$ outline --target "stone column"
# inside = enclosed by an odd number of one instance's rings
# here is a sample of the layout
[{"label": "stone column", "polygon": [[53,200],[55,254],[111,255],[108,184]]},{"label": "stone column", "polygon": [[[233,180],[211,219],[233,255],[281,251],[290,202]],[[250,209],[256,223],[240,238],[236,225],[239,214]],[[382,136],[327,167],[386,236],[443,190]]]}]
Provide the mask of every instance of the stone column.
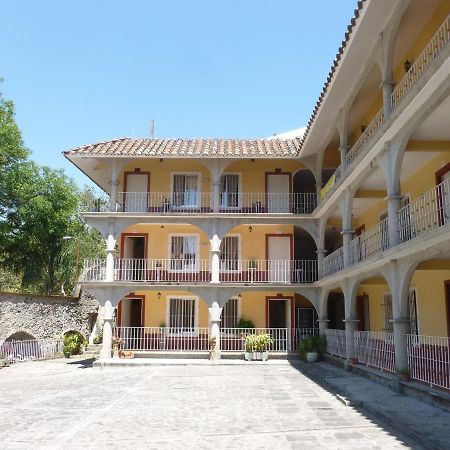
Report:
[{"label": "stone column", "polygon": [[392,320],[393,324],[394,341],[395,357],[395,365],[397,373],[408,369],[408,360],[407,347],[406,336],[410,330],[410,318],[395,318]]},{"label": "stone column", "polygon": [[356,330],[359,320],[352,318],[347,318],[344,320],[345,326],[346,348],[346,353],[347,365],[353,362],[355,358],[354,343],[354,333]]},{"label": "stone column", "polygon": [[384,80],[382,83],[383,105],[383,111],[385,120],[386,120],[390,117],[392,110],[391,99],[391,95],[393,91],[394,82],[391,80]]},{"label": "stone column", "polygon": [[323,319],[318,319],[319,325],[319,334],[321,335],[325,335],[326,330],[328,330],[328,328],[330,320],[326,318],[321,318]]},{"label": "stone column", "polygon": [[221,251],[220,250],[221,240],[217,234],[214,234],[210,241],[211,251],[211,283],[220,283],[220,255]]},{"label": "stone column", "polygon": [[350,229],[346,229],[342,231],[343,239],[343,251],[344,267],[348,267],[351,266],[351,251],[350,244],[354,234],[354,230]]},{"label": "stone column", "polygon": [[101,359],[106,359],[112,357],[111,353],[112,349],[112,341],[113,319],[114,309],[110,301],[108,299],[105,303],[103,310],[104,315],[103,334],[103,340],[101,349],[100,354]]},{"label": "stone column", "polygon": [[213,189],[212,194],[212,204],[213,212],[218,213],[220,210],[220,192],[221,184],[220,179],[214,179],[212,185]]},{"label": "stone column", "polygon": [[400,208],[402,196],[398,193],[393,194],[389,194],[386,199],[388,208],[388,221],[389,247],[396,246],[400,244],[400,231],[398,213],[397,213]]},{"label": "stone column", "polygon": [[349,146],[346,144],[342,145],[341,145],[339,149],[340,153],[341,166],[341,170],[342,172],[345,170],[346,166],[346,156],[349,150]]},{"label": "stone column", "polygon": [[211,353],[211,359],[220,359],[221,355],[220,348],[220,329],[221,315],[223,308],[221,308],[217,302],[213,302],[212,306],[209,309],[209,331],[210,339],[215,341],[215,349]]},{"label": "stone column", "polygon": [[318,279],[321,279],[323,276],[323,260],[325,256],[326,252],[326,250],[324,249],[319,249],[316,251],[317,255],[317,265],[318,275]]},{"label": "stone column", "polygon": [[116,210],[117,193],[118,177],[116,163],[115,159],[114,161],[113,159],[111,167],[110,186],[110,204],[109,209],[111,212],[115,212]]}]

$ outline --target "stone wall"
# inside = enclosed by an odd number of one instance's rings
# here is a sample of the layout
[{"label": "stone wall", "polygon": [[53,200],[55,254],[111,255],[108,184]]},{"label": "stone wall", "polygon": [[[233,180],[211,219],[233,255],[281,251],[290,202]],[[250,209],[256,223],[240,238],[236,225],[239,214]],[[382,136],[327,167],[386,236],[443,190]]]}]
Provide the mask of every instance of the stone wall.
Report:
[{"label": "stone wall", "polygon": [[29,334],[38,339],[60,336],[67,331],[74,330],[79,332],[88,340],[96,320],[99,307],[98,301],[87,293],[81,293],[80,297],[46,296],[28,294],[6,293],[0,293],[0,344],[12,334],[21,332]]}]

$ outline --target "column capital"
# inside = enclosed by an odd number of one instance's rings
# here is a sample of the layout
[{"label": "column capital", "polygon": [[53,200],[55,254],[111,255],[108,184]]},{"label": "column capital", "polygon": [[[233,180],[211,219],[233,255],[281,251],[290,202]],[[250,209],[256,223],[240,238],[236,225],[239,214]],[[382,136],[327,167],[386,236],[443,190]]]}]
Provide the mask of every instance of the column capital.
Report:
[{"label": "column capital", "polygon": [[350,148],[350,146],[348,145],[340,145],[338,149],[339,153],[341,151],[348,152],[348,151]]},{"label": "column capital", "polygon": [[392,80],[384,80],[381,82],[381,86],[384,87],[391,87],[395,85],[395,82]]},{"label": "column capital", "polygon": [[341,235],[351,234],[349,235],[351,235],[355,233],[355,231],[351,229],[346,229],[341,231]]},{"label": "column capital", "polygon": [[411,320],[410,318],[392,318],[394,319],[389,319],[389,322],[395,324],[408,324],[412,321]]},{"label": "column capital", "polygon": [[358,319],[348,318],[350,319],[343,319],[343,322],[346,323],[355,324],[360,322],[360,320]]},{"label": "column capital", "polygon": [[318,319],[317,321],[320,323],[327,323],[331,321],[330,319]]},{"label": "column capital", "polygon": [[385,201],[394,200],[401,200],[405,197],[403,195],[399,194],[389,194],[388,196],[384,198]]},{"label": "column capital", "polygon": [[323,255],[327,253],[327,250],[323,249],[317,249],[316,252],[316,254],[323,254]]}]

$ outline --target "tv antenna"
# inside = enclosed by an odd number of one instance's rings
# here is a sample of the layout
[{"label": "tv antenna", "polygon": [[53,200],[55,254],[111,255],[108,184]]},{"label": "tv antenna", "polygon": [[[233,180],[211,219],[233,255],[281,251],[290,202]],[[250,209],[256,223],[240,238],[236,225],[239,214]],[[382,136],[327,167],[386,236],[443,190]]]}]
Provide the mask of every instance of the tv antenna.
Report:
[{"label": "tv antenna", "polygon": [[150,136],[152,140],[154,138],[155,126],[155,121],[152,119],[150,122],[149,128],[150,132]]}]

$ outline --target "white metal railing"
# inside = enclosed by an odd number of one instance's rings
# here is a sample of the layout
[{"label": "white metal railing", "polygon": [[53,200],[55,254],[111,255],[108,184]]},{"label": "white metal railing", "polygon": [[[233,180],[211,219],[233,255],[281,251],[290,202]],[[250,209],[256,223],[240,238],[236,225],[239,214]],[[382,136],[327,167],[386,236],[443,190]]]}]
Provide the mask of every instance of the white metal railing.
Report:
[{"label": "white metal railing", "polygon": [[343,248],[341,247],[323,259],[323,275],[328,276],[333,274],[343,269],[344,267]]},{"label": "white metal railing", "polygon": [[351,264],[357,263],[369,257],[380,253],[388,249],[389,247],[388,219],[387,218],[357,236],[350,242],[350,260]]},{"label": "white metal railing", "polygon": [[450,40],[450,14],[436,32],[418,57],[401,80],[397,84],[394,89],[391,96],[391,106],[394,110],[411,89],[430,65],[432,62],[446,46]]},{"label": "white metal railing", "polygon": [[115,327],[114,331],[114,335],[120,339],[120,349],[127,351],[207,351],[210,349],[208,328],[190,327]]},{"label": "white metal railing", "polygon": [[426,383],[432,387],[435,386],[446,389],[450,389],[450,338],[446,337],[439,337],[416,335],[409,334],[407,336],[407,345],[409,372],[410,377],[415,380]]},{"label": "white metal railing", "polygon": [[40,340],[5,341],[0,347],[0,357],[11,362],[19,362],[23,361],[47,359],[62,356],[63,340],[59,339],[42,339]]},{"label": "white metal railing", "polygon": [[359,362],[367,365],[391,372],[395,372],[395,362],[394,339],[394,333],[364,331],[354,331],[354,353]]},{"label": "white metal railing", "polygon": [[120,212],[171,213],[191,213],[210,212],[211,208],[211,193],[207,192],[187,191],[185,192],[119,192],[117,195],[117,202]]},{"label": "white metal railing", "polygon": [[346,358],[346,341],[345,330],[333,329],[325,329],[325,334],[327,342],[327,353],[343,358]]},{"label": "white metal railing", "polygon": [[[213,206],[213,195],[209,192],[202,193],[198,192],[117,192],[116,212],[167,214],[204,213],[214,213]],[[289,213],[296,214],[311,214],[317,205],[317,193],[266,193],[220,193],[220,200],[218,209],[215,213],[238,214],[246,213],[253,214]],[[109,199],[106,195],[100,198],[86,200],[82,207],[83,211],[90,212],[108,212],[110,207]]]},{"label": "white metal railing", "polygon": [[100,193],[102,194],[94,196],[87,195],[82,199],[81,208],[81,212],[108,212],[110,209],[110,196],[104,193]]},{"label": "white metal railing", "polygon": [[220,281],[225,282],[248,283],[287,283],[285,284],[311,283],[317,281],[317,260],[222,260],[220,262]]},{"label": "white metal railing", "polygon": [[[317,260],[220,260],[219,276],[222,283],[276,283],[289,284],[312,283],[318,280]],[[115,259],[114,266],[114,281],[159,282],[209,282],[211,278],[211,260],[173,259]],[[85,260],[81,277],[81,281],[104,281],[106,274],[106,260]]]},{"label": "white metal railing", "polygon": [[[390,101],[392,110],[396,109],[401,101],[417,82],[433,61],[438,55],[447,45],[450,40],[450,14],[433,36],[419,56],[413,63],[408,71],[404,76],[397,84],[393,90]],[[321,191],[320,196],[321,201],[325,200],[335,189],[341,180],[345,178],[349,171],[349,167],[361,156],[365,154],[373,137],[383,124],[385,120],[384,115],[384,108],[379,110],[361,135],[346,155],[345,162],[345,167],[340,166],[336,169],[335,173]]]},{"label": "white metal railing", "polygon": [[400,233],[400,240],[404,242],[424,234],[426,234],[440,227],[450,223],[450,179],[448,179],[438,185],[398,210],[398,217]]}]

